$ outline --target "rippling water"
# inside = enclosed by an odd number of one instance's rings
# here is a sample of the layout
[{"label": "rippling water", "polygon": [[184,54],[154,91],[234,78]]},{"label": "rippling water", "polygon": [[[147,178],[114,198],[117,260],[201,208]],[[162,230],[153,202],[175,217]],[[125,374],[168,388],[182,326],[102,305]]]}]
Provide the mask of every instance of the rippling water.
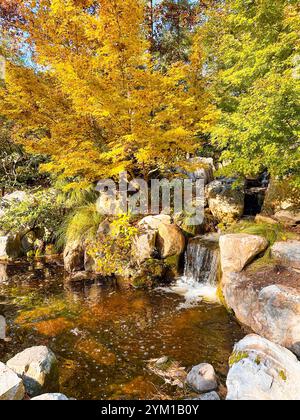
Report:
[{"label": "rippling water", "polygon": [[224,308],[216,304],[201,303],[193,307],[184,307],[185,298],[179,295],[166,293],[162,290],[133,290],[114,281],[81,283],[74,286],[68,283],[61,268],[54,266],[38,264],[34,266],[24,265],[0,266],[0,313],[6,317],[9,327],[10,342],[0,342],[0,361],[6,361],[20,350],[36,345],[46,345],[53,350],[59,360],[60,370],[60,391],[71,397],[82,399],[131,399],[154,398],[162,394],[175,398],[178,392],[175,387],[166,386],[162,380],[147,370],[147,360],[167,355],[187,368],[199,363],[206,362],[213,364],[223,384],[228,370],[227,362],[235,342],[241,338],[243,334],[236,322],[230,317]]}]

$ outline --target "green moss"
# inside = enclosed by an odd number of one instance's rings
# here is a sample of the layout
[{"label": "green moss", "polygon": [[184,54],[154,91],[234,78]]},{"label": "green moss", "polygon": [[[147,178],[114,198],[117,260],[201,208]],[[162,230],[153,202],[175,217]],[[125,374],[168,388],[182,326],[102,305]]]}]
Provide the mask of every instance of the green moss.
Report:
[{"label": "green moss", "polygon": [[287,377],[285,372],[282,370],[279,372],[279,376],[284,382],[287,381]]},{"label": "green moss", "polygon": [[240,362],[240,361],[249,357],[248,353],[244,352],[233,352],[229,360],[229,366],[231,367],[235,364]]},{"label": "green moss", "polygon": [[259,366],[261,363],[261,361],[258,355],[255,360],[255,363]]}]

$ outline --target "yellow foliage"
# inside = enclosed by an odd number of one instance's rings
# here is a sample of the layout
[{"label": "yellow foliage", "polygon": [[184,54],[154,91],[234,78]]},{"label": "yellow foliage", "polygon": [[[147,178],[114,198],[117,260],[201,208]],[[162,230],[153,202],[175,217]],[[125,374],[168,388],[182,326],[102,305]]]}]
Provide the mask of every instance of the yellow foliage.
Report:
[{"label": "yellow foliage", "polygon": [[14,139],[25,145],[29,152],[50,155],[51,161],[42,168],[62,178],[74,178],[80,182],[93,182],[102,177],[114,176],[124,170],[139,172],[146,177],[153,168],[163,168],[183,159],[187,152],[193,152],[199,145],[198,135],[207,130],[214,117],[214,109],[208,106],[208,97],[198,74],[194,74],[190,67],[182,63],[175,64],[164,74],[158,70],[155,62],[149,53],[149,46],[146,38],[144,0],[42,0],[38,2],[31,0],[21,5],[24,22],[19,23],[21,30],[27,34],[26,42],[33,47],[33,59],[37,66],[34,70],[11,62],[7,66],[7,76],[5,85],[0,93],[0,113],[15,121]]}]

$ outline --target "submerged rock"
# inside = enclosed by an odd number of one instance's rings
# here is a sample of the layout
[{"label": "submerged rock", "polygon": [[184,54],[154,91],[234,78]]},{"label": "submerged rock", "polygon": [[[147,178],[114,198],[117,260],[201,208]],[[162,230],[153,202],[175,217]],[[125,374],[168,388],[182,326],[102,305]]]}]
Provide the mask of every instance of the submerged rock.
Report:
[{"label": "submerged rock", "polygon": [[230,359],[230,363],[231,367],[228,375],[227,382],[228,393],[227,400],[300,400],[300,363],[294,355],[290,351],[267,340],[257,335],[248,335],[235,346],[234,351]]},{"label": "submerged rock", "polygon": [[244,234],[228,234],[220,237],[220,241],[221,263],[223,272],[239,272],[243,270],[246,265],[253,261],[254,258],[261,253],[266,250],[269,244],[267,240],[263,237],[259,236]]},{"label": "submerged rock", "polygon": [[193,389],[198,392],[203,392],[213,391],[217,389],[218,385],[216,376],[214,368],[210,364],[204,363],[192,368],[187,377],[186,383]]},{"label": "submerged rock", "polygon": [[300,357],[300,274],[293,270],[286,267],[267,266],[254,270],[255,269],[248,270],[242,273],[228,273],[222,278],[223,286],[223,293],[227,306],[234,311],[235,315],[240,322],[249,327],[256,333],[278,344],[288,348]]},{"label": "submerged rock", "polygon": [[0,400],[21,400],[24,398],[25,392],[24,386],[22,381],[14,371],[9,368],[4,364],[0,362]]},{"label": "submerged rock", "polygon": [[54,354],[46,346],[35,347],[29,348],[18,354],[7,362],[7,366],[20,376],[23,379],[26,391],[30,396],[37,396],[43,391],[54,391],[58,389],[58,371],[57,360]]},{"label": "submerged rock", "polygon": [[287,263],[291,266],[295,268],[300,269],[300,241],[292,240],[291,241],[281,242],[277,242],[273,245],[272,250],[272,256],[278,260],[282,262]]},{"label": "submerged rock", "polygon": [[55,401],[53,400],[59,401],[63,400],[64,401],[69,400],[64,394],[56,393],[46,393],[48,394],[44,394],[31,399],[32,400],[38,400],[51,401]]}]

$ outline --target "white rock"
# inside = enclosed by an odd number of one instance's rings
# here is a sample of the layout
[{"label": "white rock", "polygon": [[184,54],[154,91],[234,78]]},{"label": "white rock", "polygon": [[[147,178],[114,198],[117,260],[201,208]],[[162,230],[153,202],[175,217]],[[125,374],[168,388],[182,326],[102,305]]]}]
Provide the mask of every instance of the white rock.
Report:
[{"label": "white rock", "polygon": [[6,322],[5,318],[1,315],[0,316],[0,340],[5,340],[6,336]]},{"label": "white rock", "polygon": [[152,216],[148,216],[142,219],[138,224],[138,226],[142,228],[143,227],[147,229],[158,230],[162,223],[163,224],[171,224],[171,218],[169,215],[159,214],[161,215]]},{"label": "white rock", "polygon": [[227,385],[228,391],[227,400],[300,400],[300,364],[295,355],[288,350],[269,341],[255,334],[247,336],[236,345],[231,360],[232,365],[229,372],[227,380]]},{"label": "white rock", "polygon": [[300,270],[300,241],[292,240],[284,242],[277,242],[273,245],[272,250],[272,256],[283,262],[285,262],[295,268],[299,268]]},{"label": "white rock", "polygon": [[269,244],[267,240],[260,236],[244,234],[228,234],[220,237],[220,242],[221,264],[223,272],[241,272],[247,264],[251,262],[255,257],[261,253],[266,250]]},{"label": "white rock", "polygon": [[56,401],[65,400],[63,401],[69,400],[64,394],[56,393],[46,393],[48,394],[44,394],[31,399],[32,400],[37,400],[52,401]]},{"label": "white rock", "polygon": [[39,395],[43,391],[51,392],[57,389],[58,385],[58,373],[57,360],[54,354],[46,346],[35,347],[29,348],[18,354],[7,362],[7,366],[19,375],[23,379],[26,390],[29,395],[34,396]]},{"label": "white rock", "polygon": [[212,392],[206,393],[194,398],[189,399],[192,400],[198,401],[196,400],[203,401],[220,401],[220,398],[218,394],[214,391]]},{"label": "white rock", "polygon": [[15,372],[10,369],[4,364],[0,362],[0,400],[21,400],[24,398],[25,392],[24,386],[22,381]]},{"label": "white rock", "polygon": [[207,363],[203,363],[192,368],[187,377],[186,381],[189,386],[196,391],[204,393],[205,392],[214,391],[218,386],[216,375],[213,366]]}]

